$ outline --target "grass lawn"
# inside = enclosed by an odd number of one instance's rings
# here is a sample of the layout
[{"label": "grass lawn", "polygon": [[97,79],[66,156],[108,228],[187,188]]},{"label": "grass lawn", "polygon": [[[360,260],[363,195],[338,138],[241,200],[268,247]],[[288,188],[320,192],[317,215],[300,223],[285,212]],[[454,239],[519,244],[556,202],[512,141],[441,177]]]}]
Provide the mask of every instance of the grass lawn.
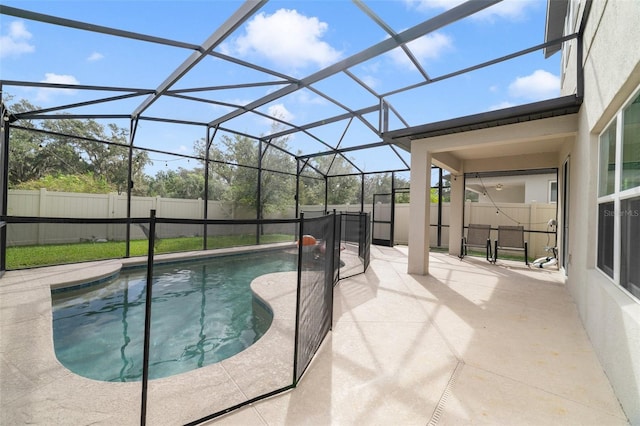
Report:
[{"label": "grass lawn", "polygon": [[[498,259],[522,261],[524,263],[524,254],[521,255],[509,253],[500,250]],[[468,252],[468,256],[480,257],[485,258],[486,256],[486,251],[473,250],[469,249]],[[529,263],[533,262],[535,259],[529,256]]]},{"label": "grass lawn", "polygon": [[[126,247],[125,242],[110,241],[101,243],[85,242],[81,243],[7,247],[6,258],[7,269],[20,269],[41,266],[81,262],[86,261],[119,258],[125,257]],[[155,253],[166,253],[201,250],[203,246],[203,237],[182,237],[180,238],[162,239],[156,244]],[[207,249],[213,249],[256,244],[256,235],[235,235],[233,236],[226,236],[208,237]],[[147,255],[148,241],[144,240],[131,240],[130,245],[130,257]],[[274,234],[260,236],[260,243],[286,242],[294,240],[294,235]]]}]

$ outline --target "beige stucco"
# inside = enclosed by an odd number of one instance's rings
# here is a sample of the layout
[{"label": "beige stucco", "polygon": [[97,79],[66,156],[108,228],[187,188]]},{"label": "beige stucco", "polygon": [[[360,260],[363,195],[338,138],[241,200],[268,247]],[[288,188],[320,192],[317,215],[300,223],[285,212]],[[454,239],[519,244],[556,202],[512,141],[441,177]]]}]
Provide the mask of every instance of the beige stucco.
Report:
[{"label": "beige stucco", "polygon": [[418,148],[411,156],[411,179],[412,183],[410,191],[411,206],[410,215],[412,223],[408,239],[409,247],[421,248],[423,249],[410,250],[408,256],[408,272],[415,274],[424,275],[428,273],[429,267],[429,252],[428,254],[429,240],[430,208],[430,182],[431,154],[425,149]]},{"label": "beige stucco", "polygon": [[[594,348],[631,424],[640,424],[640,302],[596,268],[598,152],[598,135],[640,86],[640,50],[637,46],[640,35],[640,2],[630,0],[608,1],[593,1],[585,33],[583,48],[584,101],[578,114],[412,141],[412,186],[428,184],[416,174],[424,174],[425,164],[417,170],[413,168],[431,156],[434,164],[451,171],[452,175],[462,176],[464,172],[555,167],[561,172],[565,161],[569,160],[569,195],[562,192],[565,177],[559,172],[560,201],[558,205],[558,218],[562,220],[565,195],[569,206],[568,236],[566,282]],[[560,71],[562,78],[562,95],[575,94],[578,87],[576,65],[577,41],[564,45],[563,64],[569,64]],[[409,239],[409,272],[429,274],[428,261],[422,261],[422,254],[429,249],[421,241]],[[451,254],[458,254],[463,221],[452,213],[449,245]],[[412,192],[411,227],[421,233],[424,228],[424,206],[414,200]],[[580,24],[585,1],[575,2],[574,24]],[[452,200],[460,198],[461,186],[452,181]],[[558,242],[562,245],[565,223],[559,223]]]},{"label": "beige stucco", "polygon": [[[624,104],[640,85],[640,49],[636,48],[640,36],[640,3],[633,1],[618,1],[594,1],[585,33],[584,74],[584,103],[579,113],[578,132],[575,144],[569,152],[571,157],[570,232],[569,250],[571,258],[567,283],[597,354],[628,417],[632,424],[640,424],[640,303],[597,269],[596,262],[598,136]],[[570,90],[575,84],[575,75],[568,73],[562,90]],[[575,45],[570,54],[575,54]]]}]

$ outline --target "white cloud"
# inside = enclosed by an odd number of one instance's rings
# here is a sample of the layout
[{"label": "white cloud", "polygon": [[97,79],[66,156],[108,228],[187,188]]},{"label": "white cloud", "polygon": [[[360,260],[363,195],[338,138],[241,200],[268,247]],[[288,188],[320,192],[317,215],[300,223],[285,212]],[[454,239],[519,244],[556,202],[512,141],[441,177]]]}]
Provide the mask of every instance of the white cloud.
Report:
[{"label": "white cloud", "polygon": [[294,93],[294,97],[295,101],[301,104],[312,105],[325,105],[329,102],[325,98],[315,95],[312,91],[300,90]]},{"label": "white cloud", "polygon": [[[451,48],[453,44],[451,37],[438,32],[429,34],[407,43],[409,49],[420,63],[423,64],[428,60],[436,59],[440,57],[444,51]],[[409,67],[413,67],[413,64],[401,48],[397,48],[388,53],[395,63]]]},{"label": "white cloud", "polygon": [[78,80],[72,75],[61,75],[53,73],[45,73],[45,79],[40,81],[45,83],[62,84],[79,84]]},{"label": "white cloud", "polygon": [[[40,102],[48,102],[53,95],[61,94],[66,95],[73,95],[78,91],[70,89],[42,88],[38,90],[38,94],[36,99]],[[79,84],[78,80],[74,76],[68,75],[61,75],[53,73],[45,73],[45,79],[40,81],[44,83],[63,84]]]},{"label": "white cloud", "polygon": [[374,89],[380,84],[380,80],[373,76],[369,75],[364,75],[361,79],[367,86],[373,89]]},{"label": "white cloud", "polygon": [[[492,20],[496,18],[502,18],[514,20],[520,19],[524,17],[528,8],[536,5],[536,0],[504,0],[473,15],[473,18],[485,20]],[[405,0],[405,3],[411,8],[421,11],[426,11],[432,9],[448,10],[464,2],[466,0]]]},{"label": "white cloud", "polygon": [[315,17],[308,17],[300,14],[295,10],[281,9],[272,14],[260,13],[249,22],[245,29],[245,34],[234,40],[231,45],[224,46],[224,50],[244,56],[261,56],[273,62],[292,69],[302,68],[313,64],[323,67],[333,63],[340,58],[341,53],[322,40],[322,38],[328,28],[328,24]]},{"label": "white cloud", "polygon": [[94,61],[98,61],[104,58],[104,55],[98,52],[92,52],[87,59],[87,61],[94,62]]},{"label": "white cloud", "polygon": [[504,101],[500,103],[490,106],[488,110],[491,111],[507,108],[514,106],[514,104],[508,101]]},{"label": "white cloud", "polygon": [[284,121],[291,122],[294,116],[291,112],[287,110],[284,104],[275,104],[268,107],[267,112],[271,117],[277,118]]},{"label": "white cloud", "polygon": [[536,4],[535,0],[504,0],[474,15],[474,18],[489,20],[493,20],[495,18],[504,18],[510,20],[520,20],[525,17],[528,8]]},{"label": "white cloud", "polygon": [[414,8],[418,10],[438,9],[442,9],[447,10],[452,8],[464,2],[466,0],[405,0],[405,2],[410,8]]},{"label": "white cloud", "polygon": [[522,98],[534,101],[555,97],[559,95],[560,87],[560,78],[553,74],[543,70],[536,70],[530,75],[516,78],[509,86],[509,95],[516,98]]},{"label": "white cloud", "polygon": [[12,21],[8,26],[7,34],[0,36],[0,57],[18,56],[24,53],[30,53],[35,51],[35,47],[28,42],[32,38],[32,34],[28,32],[23,21]]}]

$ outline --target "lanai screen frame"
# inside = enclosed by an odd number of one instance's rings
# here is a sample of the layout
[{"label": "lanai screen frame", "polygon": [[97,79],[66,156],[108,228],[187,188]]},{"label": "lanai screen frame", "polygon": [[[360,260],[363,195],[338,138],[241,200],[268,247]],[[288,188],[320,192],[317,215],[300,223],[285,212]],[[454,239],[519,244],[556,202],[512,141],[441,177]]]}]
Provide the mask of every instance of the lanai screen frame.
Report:
[{"label": "lanai screen frame", "polygon": [[[308,161],[315,157],[324,156],[340,157],[353,167],[354,172],[346,174],[330,174],[330,170],[313,170],[325,180],[325,189],[329,178],[347,176],[358,176],[363,183],[366,174],[406,172],[411,169],[398,150],[410,151],[409,147],[389,131],[389,113],[393,113],[405,126],[404,132],[412,132],[411,128],[387,98],[392,95],[408,91],[449,79],[522,56],[540,50],[544,51],[576,38],[581,40],[578,33],[565,36],[437,77],[430,76],[412,53],[407,43],[472,15],[500,2],[502,0],[480,0],[468,1],[398,33],[361,0],[354,0],[354,4],[370,19],[388,34],[388,38],[336,63],[299,80],[265,67],[216,52],[215,48],[261,9],[268,0],[247,0],[208,38],[199,45],[87,23],[6,6],[0,6],[0,14],[91,32],[191,50],[191,55],[154,89],[87,85],[46,83],[30,81],[0,80],[0,92],[11,86],[113,92],[122,94],[74,104],[69,104],[12,115],[3,102],[0,112],[2,116],[2,148],[0,155],[2,170],[0,181],[2,192],[0,210],[3,220],[0,224],[0,242],[3,254],[6,248],[6,227],[8,187],[9,137],[11,127],[19,128],[19,120],[96,119],[124,119],[130,121],[129,142],[129,182],[131,182],[131,160],[134,147],[136,130],[140,122],[145,120],[202,127],[208,147],[213,142],[216,132],[221,131],[248,137],[259,142],[260,149],[279,149],[294,158],[299,165],[294,174],[299,179],[302,164],[313,167]],[[223,105],[236,108],[231,112],[204,122],[188,121],[167,117],[153,117],[145,115],[145,111],[161,97],[173,97],[194,102],[217,104],[222,103],[192,95],[201,91],[246,86],[256,87],[268,85],[282,87],[246,105]],[[379,93],[351,72],[349,68],[386,53],[400,47],[423,77],[423,81],[385,93]],[[281,79],[276,81],[213,87],[195,87],[178,90],[171,88],[206,56],[211,56],[262,72]],[[344,113],[306,124],[298,125],[261,113],[257,108],[294,92],[304,87],[343,109]],[[369,92],[377,99],[377,103],[368,107],[355,109],[341,103],[310,85],[340,73],[345,74],[357,85]],[[348,121],[347,128],[353,120],[359,120],[375,134],[379,140],[342,148],[340,140],[333,146],[312,135],[313,128],[344,120]],[[404,164],[405,168],[374,171],[365,171],[349,159],[348,152],[388,146]],[[227,121],[249,112],[280,122],[288,129],[262,136],[250,135],[224,126]],[[113,114],[56,114],[60,111],[135,97],[145,97],[135,110],[123,113],[117,111]],[[326,151],[298,155],[271,144],[272,140],[299,132],[303,133],[327,147]],[[379,118],[377,127],[372,126],[363,116],[376,112]],[[131,217],[131,187],[127,189],[128,204],[127,218]],[[296,185],[296,217],[298,213],[299,185]],[[269,171],[258,165],[240,165],[257,168],[258,172]],[[209,190],[205,187],[205,216]],[[167,154],[190,158],[194,157],[181,154],[163,152]],[[261,182],[259,178],[256,190],[260,193]],[[364,202],[364,194],[361,190],[361,209]],[[581,75],[581,64],[577,63],[577,72]],[[0,266],[4,271],[4,254]],[[581,87],[576,95],[581,98]],[[213,160],[204,158],[206,164]],[[327,198],[325,194],[325,211],[327,206]],[[205,185],[209,182],[205,175]],[[205,174],[209,168],[204,166]]]}]

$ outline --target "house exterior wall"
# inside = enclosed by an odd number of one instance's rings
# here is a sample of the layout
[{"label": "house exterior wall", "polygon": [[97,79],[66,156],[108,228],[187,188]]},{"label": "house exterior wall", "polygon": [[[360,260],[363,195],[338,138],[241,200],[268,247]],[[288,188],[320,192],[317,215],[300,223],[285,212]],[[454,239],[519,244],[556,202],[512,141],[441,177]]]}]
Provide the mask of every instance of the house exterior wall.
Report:
[{"label": "house exterior wall", "polygon": [[[637,46],[640,35],[640,3],[633,1],[610,1],[593,1],[585,32],[583,53],[584,79],[584,102],[579,113],[578,134],[574,145],[571,150],[562,154],[560,161],[570,156],[569,237],[569,260],[567,282],[570,291],[575,300],[586,330],[624,410],[632,424],[640,424],[640,302],[624,290],[596,268],[598,160],[598,136],[640,84],[640,50]],[[576,73],[570,68],[564,68],[563,74],[562,94],[571,93],[576,86]],[[577,51],[575,41],[569,46],[565,46],[566,63],[571,64]],[[582,15],[585,2],[573,1],[578,20]]]}]

